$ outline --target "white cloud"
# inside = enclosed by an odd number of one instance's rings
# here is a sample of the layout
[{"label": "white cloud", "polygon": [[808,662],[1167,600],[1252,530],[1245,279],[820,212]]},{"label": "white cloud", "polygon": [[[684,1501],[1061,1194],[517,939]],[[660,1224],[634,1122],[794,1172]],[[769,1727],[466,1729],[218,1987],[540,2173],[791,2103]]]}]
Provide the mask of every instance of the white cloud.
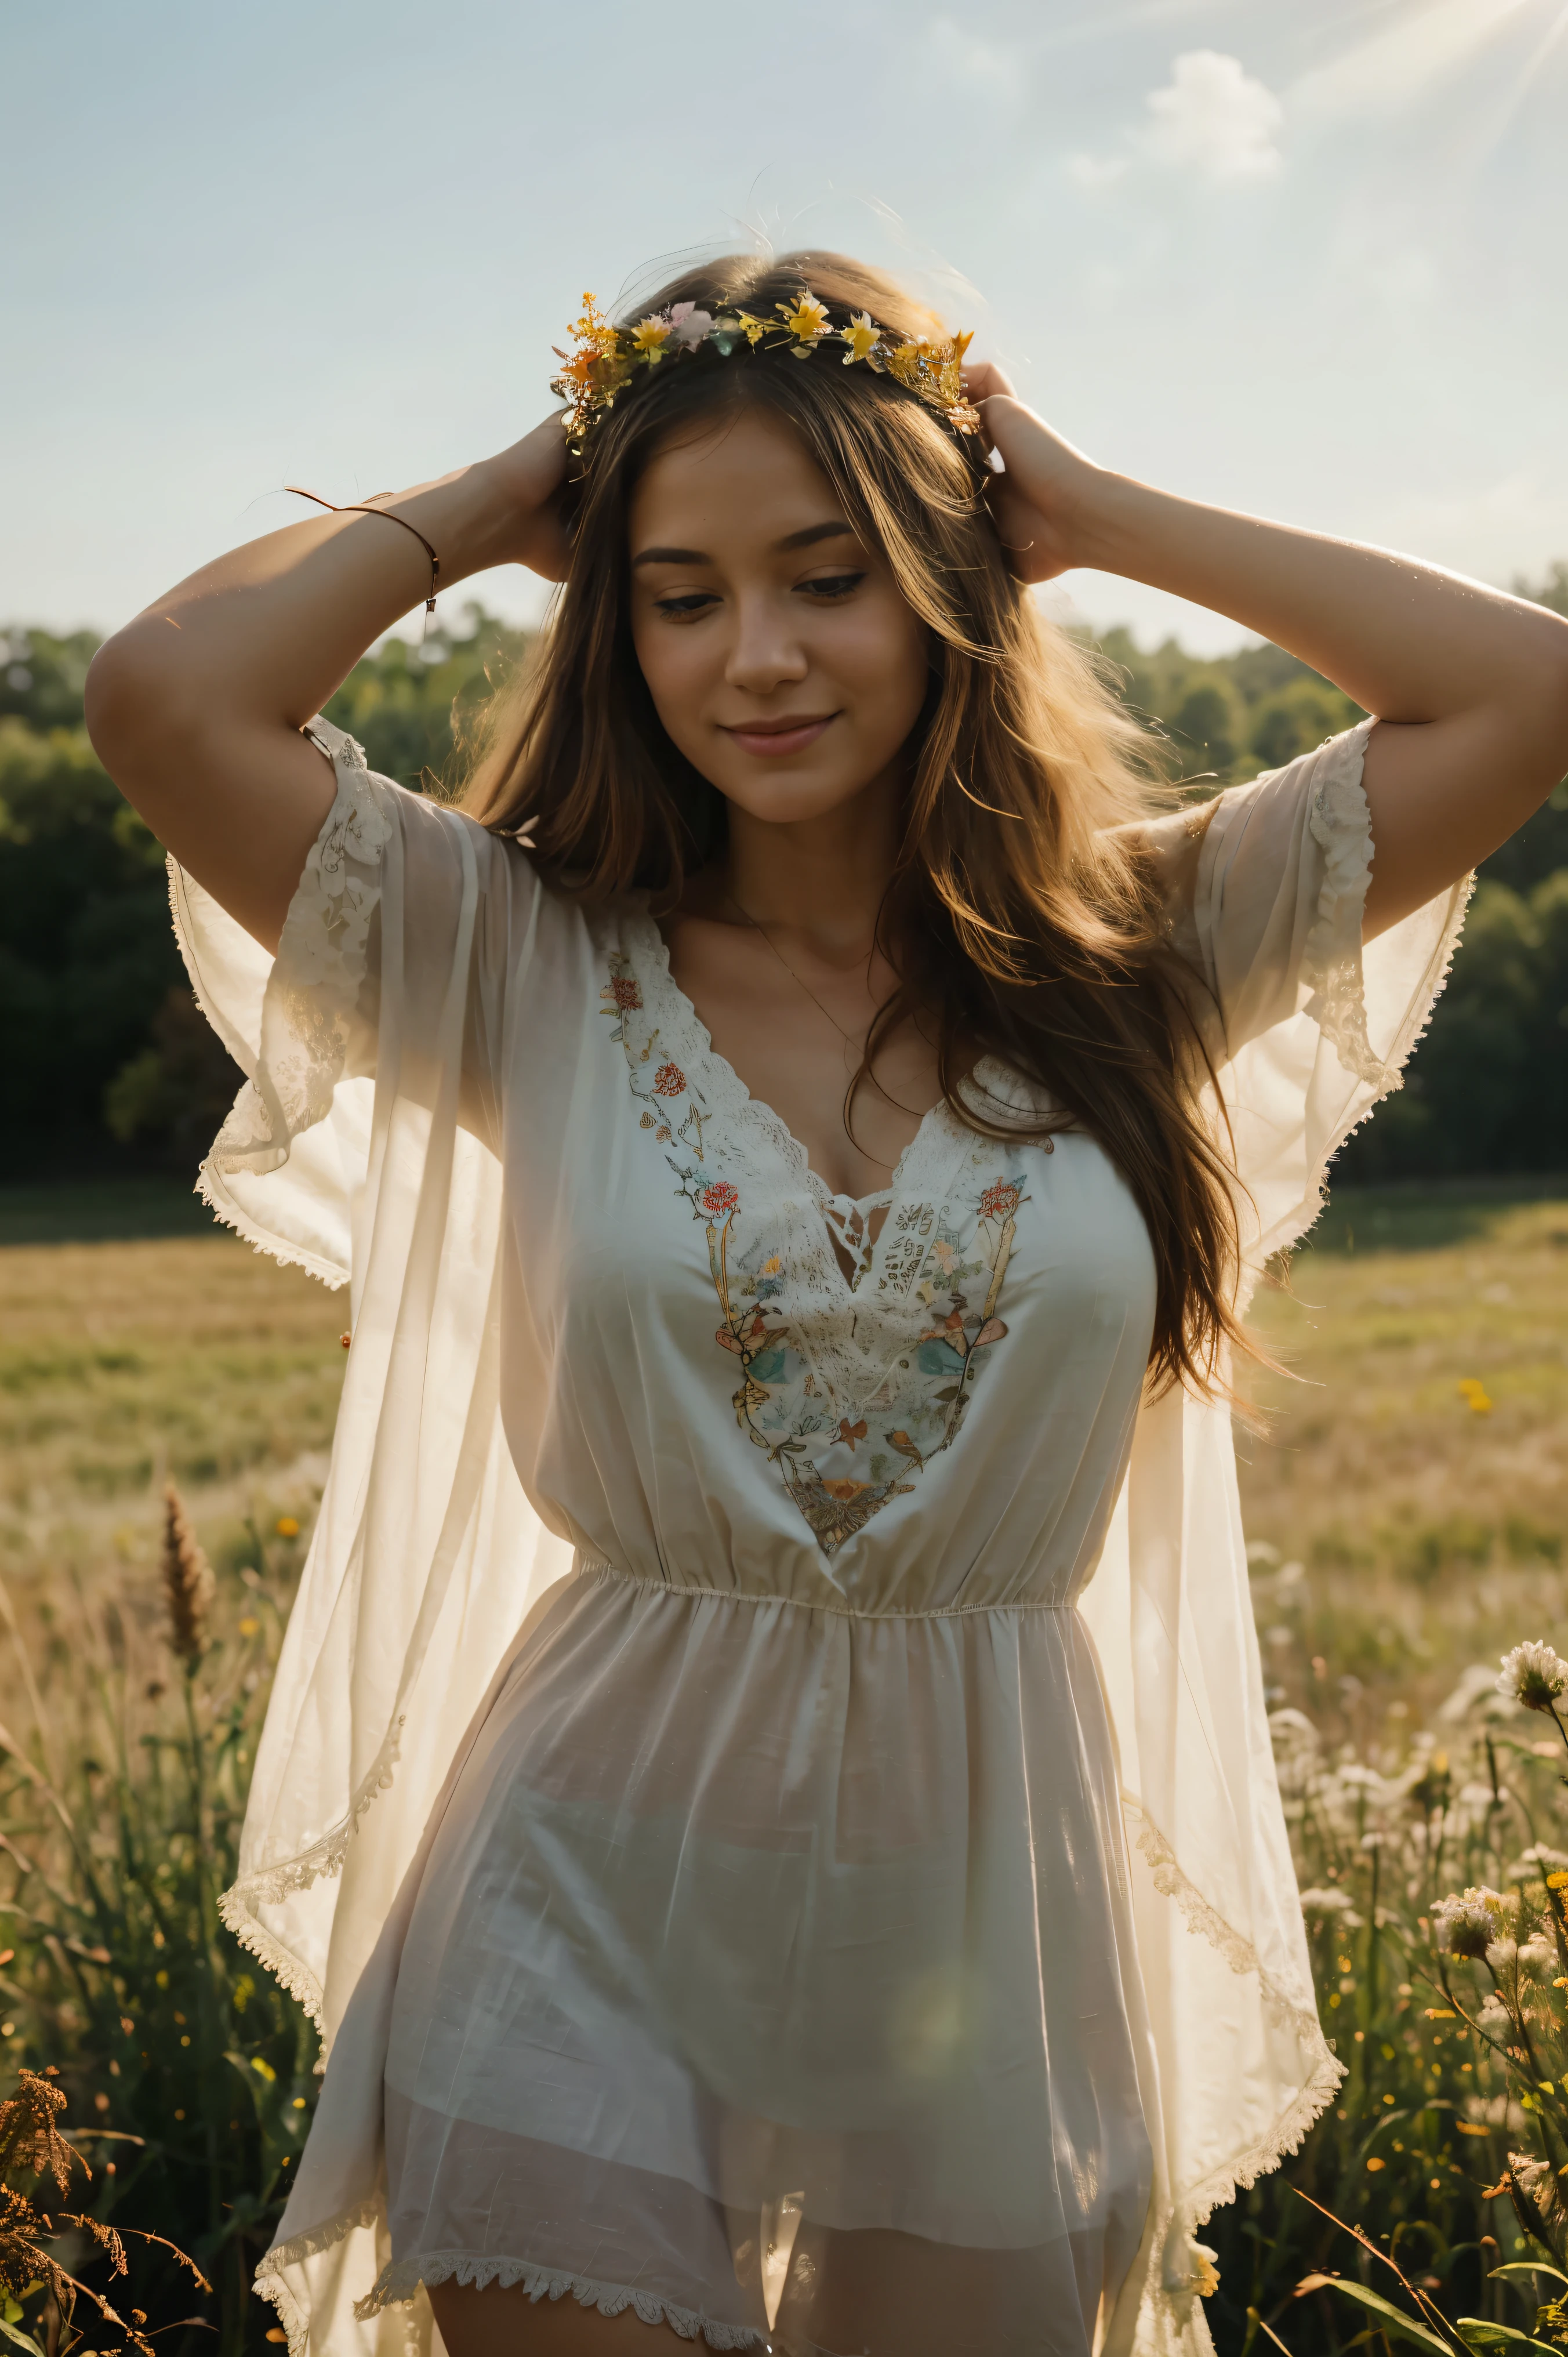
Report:
[{"label": "white cloud", "polygon": [[1135,136],[1144,153],[1167,165],[1194,169],[1203,178],[1219,181],[1255,179],[1274,174],[1283,160],[1274,139],[1284,120],[1281,101],[1263,82],[1247,74],[1238,58],[1206,48],[1185,53],[1174,59],[1169,84],[1148,94],[1144,104],[1149,120]]},{"label": "white cloud", "polygon": [[1278,172],[1283,159],[1275,138],[1285,119],[1283,102],[1264,83],[1247,73],[1236,57],[1208,49],[1185,52],[1173,59],[1169,82],[1144,97],[1145,121],[1122,134],[1122,151],[1098,155],[1079,150],[1065,157],[1062,169],[1080,188],[1092,193],[1122,180],[1133,162],[1188,171],[1210,182],[1254,181]]}]

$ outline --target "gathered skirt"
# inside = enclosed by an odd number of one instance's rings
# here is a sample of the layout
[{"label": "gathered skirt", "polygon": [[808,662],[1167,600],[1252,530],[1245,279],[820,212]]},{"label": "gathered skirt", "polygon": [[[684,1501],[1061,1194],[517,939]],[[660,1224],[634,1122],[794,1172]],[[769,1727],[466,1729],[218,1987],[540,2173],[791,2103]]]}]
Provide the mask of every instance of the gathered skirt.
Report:
[{"label": "gathered skirt", "polygon": [[635,2311],[716,2347],[894,2357],[1087,2357],[1138,2250],[1150,2193],[1145,2027],[1133,1942],[1112,1746],[1090,1641],[1071,1609],[1026,1606],[903,1616],[857,1616],[772,1598],[684,1591],[588,1568],[564,1583],[515,1661],[432,1832],[397,1959],[383,2080],[389,2246],[378,2303],[453,2277]]}]

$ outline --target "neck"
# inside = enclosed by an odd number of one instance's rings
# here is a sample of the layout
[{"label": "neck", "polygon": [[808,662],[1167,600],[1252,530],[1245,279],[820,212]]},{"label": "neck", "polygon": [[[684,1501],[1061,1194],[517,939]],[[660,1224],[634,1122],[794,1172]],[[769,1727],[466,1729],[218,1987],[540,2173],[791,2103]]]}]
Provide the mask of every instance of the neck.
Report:
[{"label": "neck", "polygon": [[901,823],[897,780],[886,775],[830,812],[810,820],[774,824],[730,804],[726,888],[747,918],[768,929],[782,928],[806,936],[831,959],[835,952],[865,955],[897,852]]}]

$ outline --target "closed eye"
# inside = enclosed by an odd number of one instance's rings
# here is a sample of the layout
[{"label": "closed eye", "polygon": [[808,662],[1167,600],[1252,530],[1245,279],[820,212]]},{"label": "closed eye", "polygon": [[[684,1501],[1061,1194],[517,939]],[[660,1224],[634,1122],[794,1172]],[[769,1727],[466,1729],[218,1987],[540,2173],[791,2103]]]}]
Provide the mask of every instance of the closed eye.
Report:
[{"label": "closed eye", "polygon": [[798,585],[800,591],[815,602],[833,602],[851,594],[867,577],[863,570],[829,576],[818,576]]},{"label": "closed eye", "polygon": [[676,597],[655,599],[656,611],[672,620],[682,621],[693,619],[706,607],[719,602],[713,592],[693,592]]}]

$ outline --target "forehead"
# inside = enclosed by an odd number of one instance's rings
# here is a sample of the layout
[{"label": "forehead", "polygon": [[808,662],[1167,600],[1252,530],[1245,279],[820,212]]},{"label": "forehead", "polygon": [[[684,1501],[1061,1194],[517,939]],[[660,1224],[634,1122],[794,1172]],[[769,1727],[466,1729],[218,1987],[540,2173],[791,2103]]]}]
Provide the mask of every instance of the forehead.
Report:
[{"label": "forehead", "polygon": [[773,542],[803,526],[824,521],[839,512],[843,503],[798,436],[784,424],[758,410],[746,409],[673,430],[644,470],[632,497],[628,522],[634,547],[671,540],[712,550],[717,542]]}]

